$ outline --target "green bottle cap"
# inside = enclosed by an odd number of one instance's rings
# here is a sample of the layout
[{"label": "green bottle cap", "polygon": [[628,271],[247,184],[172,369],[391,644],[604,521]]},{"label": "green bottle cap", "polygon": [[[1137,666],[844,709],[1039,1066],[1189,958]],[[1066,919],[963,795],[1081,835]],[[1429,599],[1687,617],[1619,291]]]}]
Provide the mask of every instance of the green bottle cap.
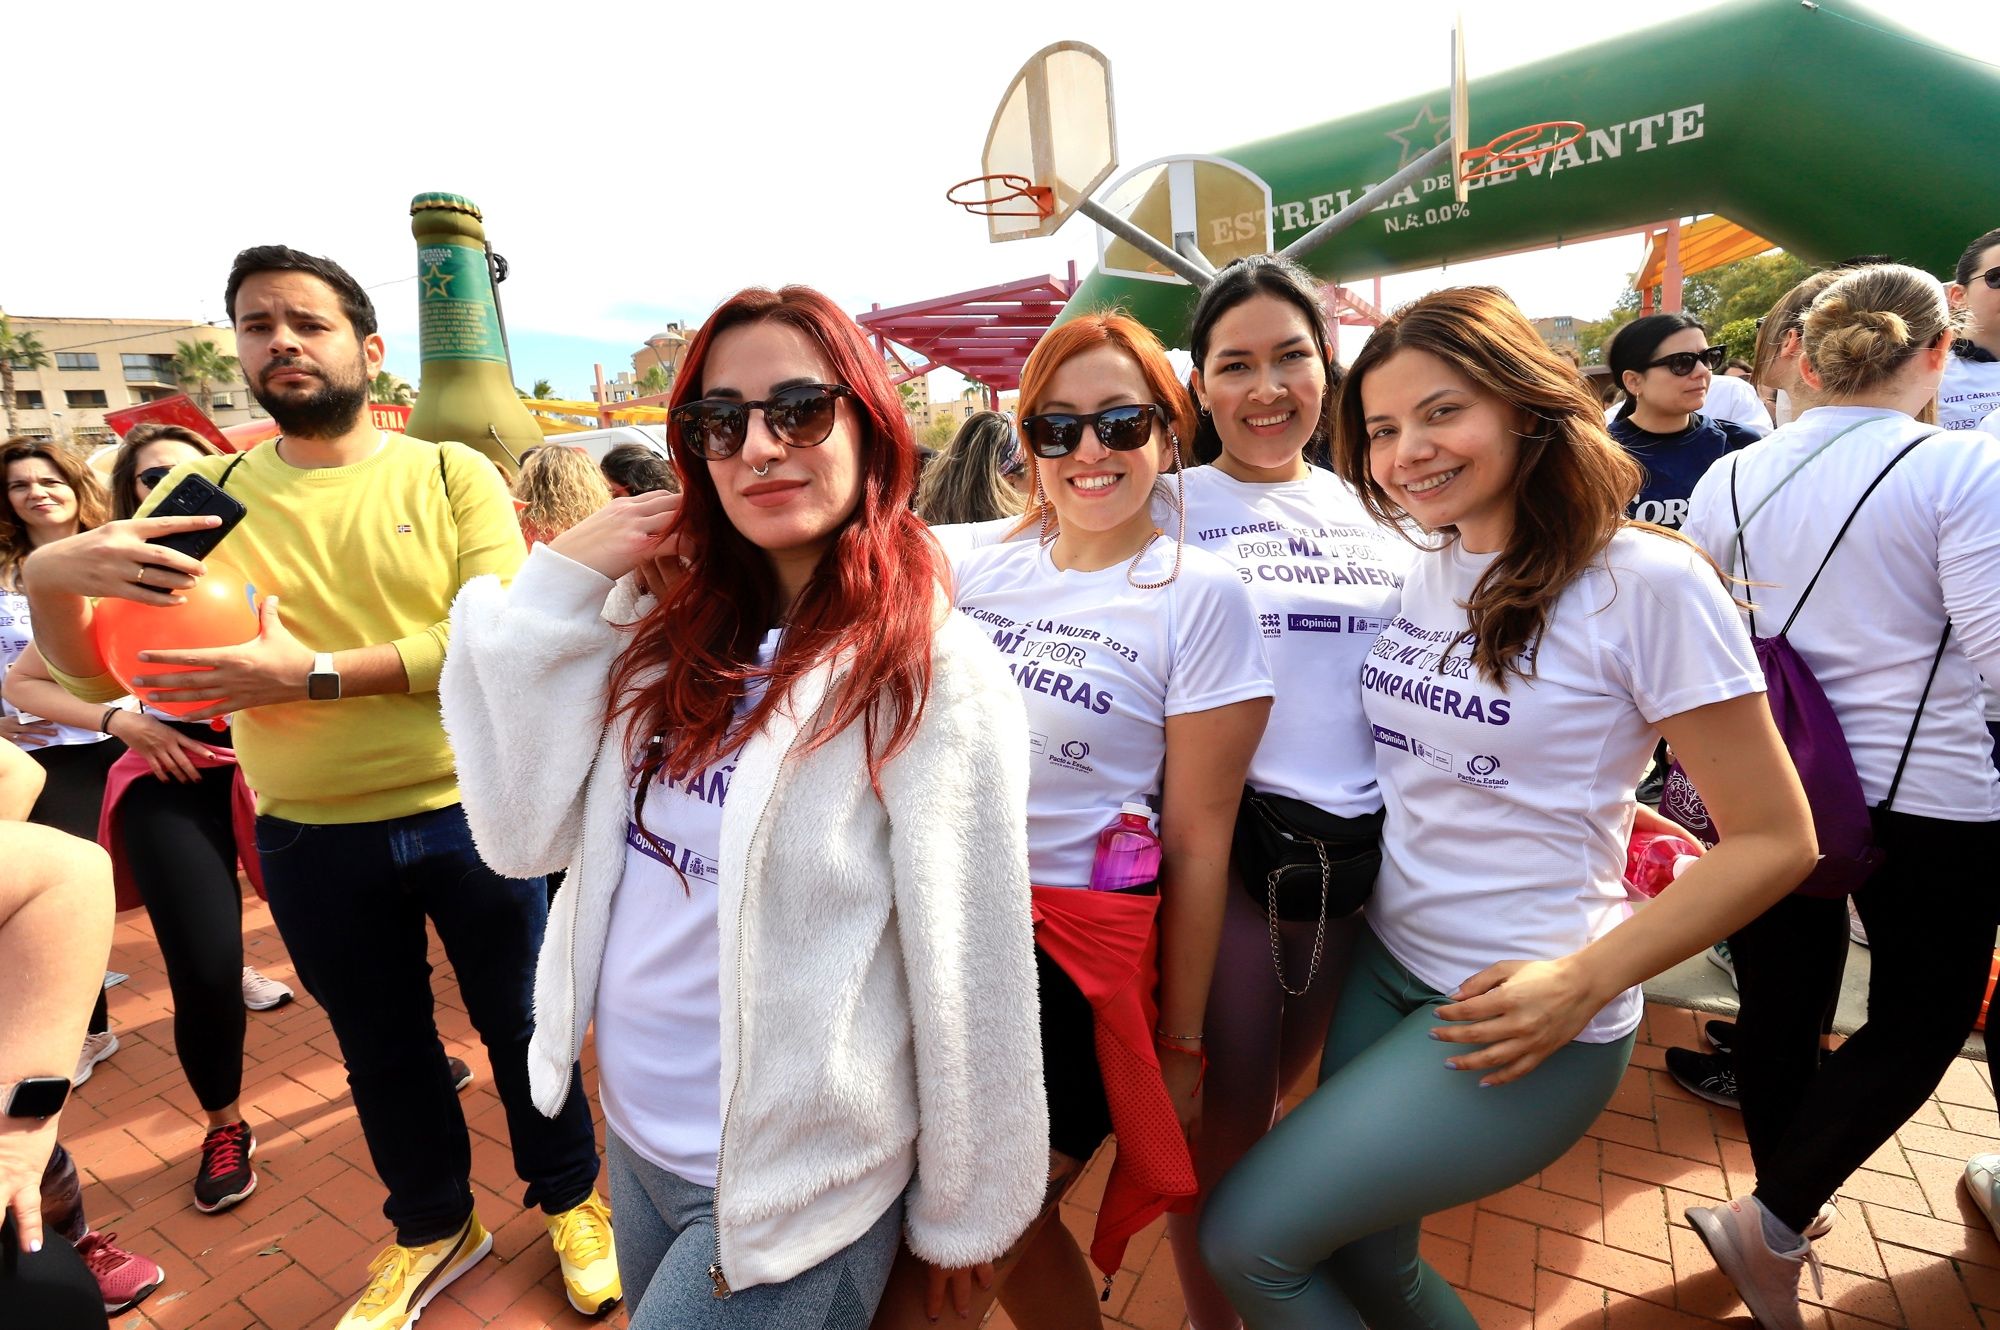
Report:
[{"label": "green bottle cap", "polygon": [[425,210],[441,210],[466,213],[476,220],[483,220],[479,207],[463,195],[444,192],[427,192],[419,194],[412,199],[409,209],[412,215]]}]

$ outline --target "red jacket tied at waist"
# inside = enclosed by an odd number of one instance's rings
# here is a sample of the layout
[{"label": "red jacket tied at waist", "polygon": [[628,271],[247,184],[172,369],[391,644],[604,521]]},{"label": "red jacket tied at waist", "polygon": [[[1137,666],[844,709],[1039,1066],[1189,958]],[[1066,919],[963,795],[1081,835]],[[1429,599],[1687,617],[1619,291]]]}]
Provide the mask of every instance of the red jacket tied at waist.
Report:
[{"label": "red jacket tied at waist", "polygon": [[1035,942],[1076,984],[1094,1011],[1096,1051],[1117,1143],[1116,1155],[1099,1209],[1090,1249],[1091,1261],[1108,1276],[1119,1268],[1128,1239],[1169,1209],[1187,1211],[1198,1189],[1192,1158],[1163,1079],[1155,1046],[1158,897],[1079,889],[1032,887]]},{"label": "red jacket tied at waist", "polygon": [[[139,908],[143,902],[131,873],[131,866],[119,828],[118,807],[123,796],[137,780],[153,778],[148,763],[139,753],[129,750],[118,758],[108,772],[97,837],[99,844],[110,854],[113,864],[117,911]],[[254,797],[237,768],[233,775],[231,823],[242,869],[261,898],[267,895],[256,850]],[[183,755],[195,768],[237,767],[234,753],[226,748],[211,748],[212,757],[184,751]]]}]

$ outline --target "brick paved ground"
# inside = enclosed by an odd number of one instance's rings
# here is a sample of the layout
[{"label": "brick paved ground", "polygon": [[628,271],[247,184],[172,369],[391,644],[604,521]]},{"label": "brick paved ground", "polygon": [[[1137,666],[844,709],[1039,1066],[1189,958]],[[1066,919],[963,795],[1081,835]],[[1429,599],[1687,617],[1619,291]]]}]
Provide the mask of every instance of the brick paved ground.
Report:
[{"label": "brick paved ground", "polygon": [[[260,1191],[238,1208],[217,1217],[194,1212],[188,1191],[201,1139],[192,1099],[173,1056],[169,991],[145,916],[122,917],[113,962],[133,978],[111,992],[112,1019],[123,1046],[77,1094],[62,1130],[84,1173],[91,1221],[167,1266],[169,1281],[140,1308],[113,1319],[116,1330],[296,1330],[330,1325],[388,1233],[328,1027],[310,999],[251,1017],[245,1098],[259,1138]],[[1684,1207],[1745,1192],[1751,1183],[1740,1116],[1687,1097],[1660,1068],[1665,1047],[1697,1045],[1693,1014],[1652,1006],[1625,1086],[1586,1139],[1531,1183],[1433,1218],[1424,1235],[1427,1257],[1463,1292],[1485,1330],[1665,1330],[1751,1323],[1680,1216]],[[2000,1330],[2000,1246],[1957,1184],[1965,1155],[2000,1148],[2000,1129],[1984,1064],[1960,1059],[1931,1101],[1841,1194],[1842,1223],[1818,1248],[1827,1266],[1825,1306],[1807,1309],[1813,1330]],[[420,1330],[589,1326],[567,1306],[538,1215],[521,1212],[490,1074],[439,953],[439,1025],[449,1048],[472,1064],[480,1079],[466,1096],[480,1214],[496,1234],[495,1254],[430,1307]],[[1169,1330],[1184,1323],[1172,1261],[1157,1226],[1134,1241],[1106,1308],[1108,1326]],[[253,964],[296,984],[267,912],[253,900],[245,921]],[[1102,1160],[1064,1209],[1074,1230],[1088,1232]]]}]

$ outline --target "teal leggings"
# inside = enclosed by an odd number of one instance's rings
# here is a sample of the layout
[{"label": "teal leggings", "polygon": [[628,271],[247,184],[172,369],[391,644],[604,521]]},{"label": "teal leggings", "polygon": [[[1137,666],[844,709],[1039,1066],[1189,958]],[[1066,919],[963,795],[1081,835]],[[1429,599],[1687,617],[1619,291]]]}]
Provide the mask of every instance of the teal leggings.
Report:
[{"label": "teal leggings", "polygon": [[1629,1060],[1633,1036],[1608,1044],[1569,1043],[1516,1083],[1482,1090],[1477,1072],[1451,1070],[1444,1059],[1471,1046],[1442,1044],[1430,1037],[1434,1009],[1449,1001],[1398,965],[1371,931],[1363,931],[1329,1031],[1317,1090],[1254,1147],[1214,1190],[1199,1227],[1202,1257],[1250,1330],[1479,1330],[1460,1298],[1418,1255],[1421,1218],[1491,1194],[1533,1176],[1564,1154],[1609,1103]]}]

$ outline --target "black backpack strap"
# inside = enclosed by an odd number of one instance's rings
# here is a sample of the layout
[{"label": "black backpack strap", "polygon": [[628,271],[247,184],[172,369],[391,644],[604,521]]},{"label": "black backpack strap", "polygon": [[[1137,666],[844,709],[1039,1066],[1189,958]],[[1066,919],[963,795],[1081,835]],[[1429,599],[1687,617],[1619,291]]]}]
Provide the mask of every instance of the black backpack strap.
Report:
[{"label": "black backpack strap", "polygon": [[[1748,563],[1747,544],[1744,538],[1744,522],[1741,514],[1737,488],[1737,457],[1732,457],[1729,472],[1729,484],[1733,518],[1736,526],[1736,551],[1742,566],[1743,578],[1746,583],[1752,580]],[[1746,602],[1749,621],[1749,631],[1754,638],[1757,634],[1754,602]]]},{"label": "black backpack strap", "polygon": [[249,455],[247,451],[238,454],[225,469],[217,483],[219,489],[225,489],[232,472],[245,461]]},{"label": "black backpack strap", "polygon": [[1800,595],[1791,614],[1780,631],[1779,636],[1787,635],[1845,535],[1867,500],[1892,470],[1916,447],[1940,431],[1933,431],[1911,442],[1902,449],[1887,463],[1861,495],[1845,522],[1840,527],[1814,575]]},{"label": "black backpack strap", "polygon": [[1920,701],[1889,789],[1880,807],[1886,811],[1890,809],[1895,798],[1915,741],[1922,717],[1951,632],[1951,624],[1948,620],[1941,636]]}]

